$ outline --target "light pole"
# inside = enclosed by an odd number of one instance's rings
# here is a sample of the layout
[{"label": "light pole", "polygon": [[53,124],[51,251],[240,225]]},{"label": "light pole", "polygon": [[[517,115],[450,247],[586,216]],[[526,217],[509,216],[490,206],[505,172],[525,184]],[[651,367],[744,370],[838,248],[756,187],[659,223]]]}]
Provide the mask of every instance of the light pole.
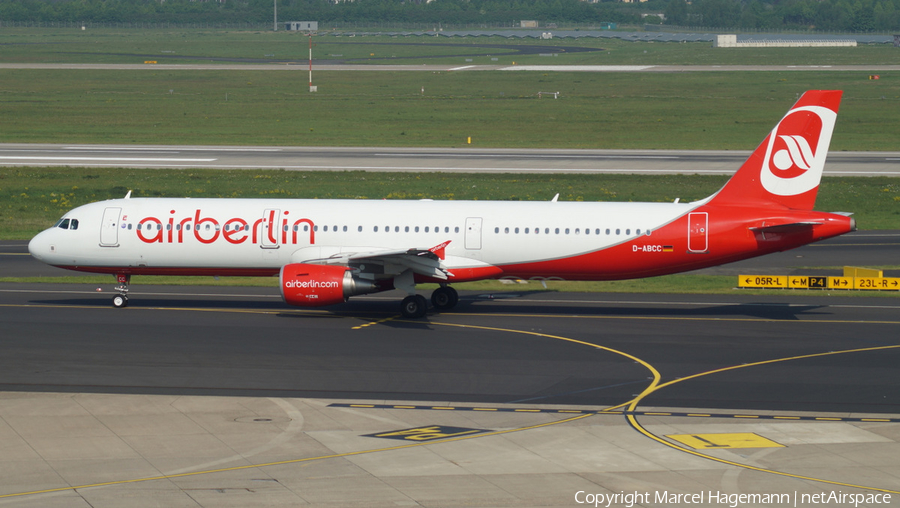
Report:
[{"label": "light pole", "polygon": [[309,35],[309,92],[316,92],[318,87],[313,86],[312,81],[312,31],[310,31],[308,35]]}]

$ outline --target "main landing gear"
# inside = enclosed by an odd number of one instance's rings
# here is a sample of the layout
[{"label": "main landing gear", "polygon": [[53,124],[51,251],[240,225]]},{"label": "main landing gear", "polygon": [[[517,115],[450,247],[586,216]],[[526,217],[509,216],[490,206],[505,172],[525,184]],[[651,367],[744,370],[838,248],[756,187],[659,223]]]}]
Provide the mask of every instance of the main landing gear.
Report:
[{"label": "main landing gear", "polygon": [[443,310],[450,309],[456,306],[459,300],[458,292],[453,288],[449,286],[441,286],[432,293],[431,302],[436,309]]},{"label": "main landing gear", "polygon": [[117,293],[112,299],[112,303],[115,308],[120,308],[127,307],[128,303],[128,299],[127,295],[128,291],[128,285],[130,281],[130,275],[120,274],[116,274],[117,280],[119,284],[115,289]]},{"label": "main landing gear", "polygon": [[[401,313],[404,318],[416,319],[424,317],[427,311],[427,302],[426,298],[420,295],[410,295],[403,299],[401,306]],[[447,310],[452,308],[458,303],[459,299],[458,292],[453,288],[449,286],[441,286],[432,293],[431,300],[433,306],[439,310]]]}]

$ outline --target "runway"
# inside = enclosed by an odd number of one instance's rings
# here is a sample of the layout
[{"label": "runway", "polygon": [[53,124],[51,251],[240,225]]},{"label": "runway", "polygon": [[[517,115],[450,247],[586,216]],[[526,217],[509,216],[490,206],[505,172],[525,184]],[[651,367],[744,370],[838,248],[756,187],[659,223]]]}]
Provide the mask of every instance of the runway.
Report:
[{"label": "runway", "polygon": [[[733,174],[749,155],[749,151],[627,150],[585,150],[390,148],[309,147],[159,146],[17,144],[0,144],[0,166],[38,166],[176,168],[245,169],[281,169],[299,171],[354,171],[528,173],[724,174]],[[900,176],[900,152],[831,152],[825,170],[825,176]]]},{"label": "runway", "polygon": [[[467,294],[458,311],[435,314],[423,323],[396,319],[397,295],[355,299],[328,312],[286,308],[270,288],[135,287],[129,309],[118,313],[91,287],[43,285],[4,285],[0,298],[7,337],[0,387],[5,390],[309,397],[416,401],[423,400],[499,403],[519,402],[613,407],[630,399],[647,381],[646,369],[619,355],[602,352],[587,355],[579,348],[538,337],[521,337],[504,330],[538,331],[597,344],[641,357],[668,379],[764,359],[891,344],[895,343],[897,299],[740,296],[706,297],[587,294],[560,294],[534,289],[489,295]],[[789,365],[759,379],[752,373],[731,385],[728,375],[696,390],[662,392],[648,400],[652,405],[806,411],[900,412],[900,380],[876,374],[881,364],[888,374],[895,358],[888,352],[852,367],[860,369],[858,381],[848,385],[846,376],[836,382],[829,367],[798,378]],[[37,372],[25,358],[32,358],[43,367]]]},{"label": "runway", "polygon": [[357,299],[326,312],[287,308],[266,288],[140,287],[127,309],[111,309],[105,296],[84,285],[0,284],[0,314],[4,327],[0,379],[0,435],[5,448],[0,465],[0,503],[27,506],[145,506],[156,502],[170,506],[315,506],[362,504],[369,506],[574,506],[587,494],[641,492],[653,498],[661,492],[708,496],[775,493],[800,499],[821,492],[900,496],[900,382],[895,369],[900,356],[898,299],[771,295],[685,296],[553,293],[538,289],[489,294],[465,292],[457,309],[418,321],[399,320],[393,295]]}]

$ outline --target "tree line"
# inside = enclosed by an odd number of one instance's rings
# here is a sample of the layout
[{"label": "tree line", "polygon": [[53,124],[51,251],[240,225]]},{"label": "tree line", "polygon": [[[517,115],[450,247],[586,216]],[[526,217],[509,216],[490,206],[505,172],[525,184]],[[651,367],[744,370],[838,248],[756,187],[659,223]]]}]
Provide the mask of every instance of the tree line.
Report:
[{"label": "tree line", "polygon": [[[900,31],[900,0],[692,0],[653,0],[643,3],[625,3],[613,0],[591,3],[577,0],[387,0],[0,0],[0,22],[245,23],[267,23],[273,20],[273,4],[277,1],[279,19],[318,21],[321,29],[329,24],[356,23],[360,25],[390,23],[400,26],[429,24],[446,27],[479,25],[492,26],[517,26],[520,20],[538,20],[543,27],[551,24],[579,26],[592,26],[607,22],[626,24],[659,23],[683,26],[701,26],[725,29],[802,30],[859,32],[881,32]],[[664,14],[664,19],[647,14]]]}]

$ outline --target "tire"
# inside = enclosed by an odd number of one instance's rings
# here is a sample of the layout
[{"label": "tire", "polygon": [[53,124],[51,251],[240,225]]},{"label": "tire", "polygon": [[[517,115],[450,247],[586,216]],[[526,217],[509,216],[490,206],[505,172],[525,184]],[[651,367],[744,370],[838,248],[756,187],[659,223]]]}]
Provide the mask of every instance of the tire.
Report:
[{"label": "tire", "polygon": [[432,304],[436,309],[445,310],[454,308],[459,300],[458,292],[454,288],[447,286],[443,287],[440,287],[433,292],[431,298]]},{"label": "tire", "polygon": [[422,295],[414,295],[404,298],[401,304],[401,313],[404,318],[418,319],[419,318],[424,317],[427,311],[427,301]]},{"label": "tire", "polygon": [[123,308],[128,305],[128,301],[127,296],[121,295],[117,295],[112,298],[112,303],[115,308]]}]

